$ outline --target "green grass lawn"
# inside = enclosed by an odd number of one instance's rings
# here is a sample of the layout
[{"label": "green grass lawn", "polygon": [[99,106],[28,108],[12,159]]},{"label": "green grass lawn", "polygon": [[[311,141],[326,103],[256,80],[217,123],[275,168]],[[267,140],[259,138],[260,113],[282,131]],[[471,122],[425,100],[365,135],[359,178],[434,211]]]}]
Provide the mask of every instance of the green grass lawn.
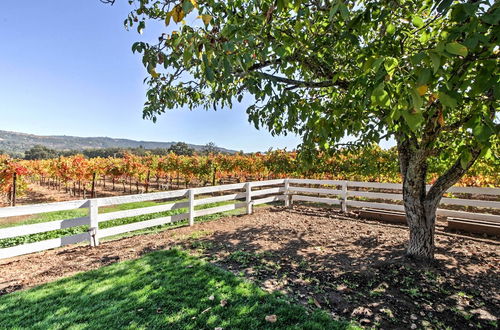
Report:
[{"label": "green grass lawn", "polygon": [[[347,323],[335,321],[322,311],[311,312],[300,306],[292,304],[284,296],[266,293],[254,285],[206,262],[177,250],[170,250],[150,253],[139,259],[118,263],[44,285],[25,291],[16,292],[0,297],[0,329],[120,329],[124,328],[203,329],[214,329],[219,326],[225,329],[342,329],[355,327]],[[278,320],[274,323],[266,321],[265,316],[275,314]]]}]

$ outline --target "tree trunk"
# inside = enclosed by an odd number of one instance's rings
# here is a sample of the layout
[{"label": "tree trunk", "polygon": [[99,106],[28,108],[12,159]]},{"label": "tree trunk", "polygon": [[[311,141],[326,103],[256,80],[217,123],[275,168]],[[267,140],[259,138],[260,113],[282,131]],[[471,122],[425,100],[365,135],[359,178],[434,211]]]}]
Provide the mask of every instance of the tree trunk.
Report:
[{"label": "tree trunk", "polygon": [[415,199],[407,194],[404,197],[404,203],[406,216],[409,228],[409,241],[407,249],[407,255],[417,259],[432,259],[434,256],[434,252],[435,248],[434,241],[436,214],[436,208],[420,199]]},{"label": "tree trunk", "polygon": [[431,153],[431,149],[424,146],[419,145],[417,141],[411,138],[405,140],[397,139],[398,145],[398,154],[403,183],[403,199],[407,221],[409,228],[409,241],[407,251],[408,256],[416,259],[425,260],[430,260],[434,258],[434,251],[435,249],[434,240],[436,216],[437,208],[444,193],[459,180],[474,163],[480,154],[480,149],[471,149],[471,158],[464,167],[459,157],[452,166],[436,180],[434,184],[428,190],[426,187],[427,165],[427,160]]},{"label": "tree trunk", "polygon": [[426,182],[427,170],[427,156],[426,152],[418,149],[411,145],[410,141],[398,142],[398,152],[403,183],[403,199],[407,221],[409,229],[409,241],[407,251],[408,256],[416,259],[427,260],[433,259],[434,255],[434,238],[436,214],[436,209],[441,197],[429,202],[427,199]]}]

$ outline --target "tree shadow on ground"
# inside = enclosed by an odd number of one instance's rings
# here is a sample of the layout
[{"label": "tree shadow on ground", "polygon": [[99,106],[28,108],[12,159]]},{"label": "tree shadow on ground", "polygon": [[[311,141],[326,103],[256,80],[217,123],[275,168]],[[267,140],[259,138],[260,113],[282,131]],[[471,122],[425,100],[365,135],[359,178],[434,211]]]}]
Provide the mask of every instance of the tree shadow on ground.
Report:
[{"label": "tree shadow on ground", "polygon": [[498,257],[498,250],[482,250],[480,243],[461,238],[437,235],[436,261],[428,265],[406,259],[404,255],[408,234],[405,226],[391,226],[389,231],[382,223],[368,223],[346,218],[334,210],[316,212],[310,208],[296,208],[290,211],[276,208],[272,211],[285,219],[279,223],[273,223],[274,218],[261,226],[246,225],[233,232],[217,232],[204,238],[185,241],[180,245],[237,274],[243,274],[260,284],[265,290],[286,292],[302,303],[326,309],[336,316],[356,318],[365,324],[386,327],[417,325],[419,327],[431,325],[437,327],[449,326],[461,328],[466,324],[472,327],[496,327],[498,318],[499,277],[498,266],[493,265]]},{"label": "tree shadow on ground", "polygon": [[[105,243],[95,249],[82,246],[23,257],[1,266],[0,275],[9,280],[6,267],[23,271],[17,278],[29,277],[31,282],[16,281],[7,283],[7,291],[20,289],[19,283],[41,283],[79,271],[101,267],[121,260],[137,258],[147,253],[178,246],[236,274],[247,277],[269,291],[281,291],[308,307],[325,309],[335,317],[360,320],[364,325],[388,328],[410,328],[414,323],[416,327],[456,328],[473,327],[496,328],[499,315],[499,242],[486,243],[478,240],[439,234],[436,237],[437,262],[427,265],[419,264],[403,258],[409,231],[403,226],[363,220],[342,214],[336,210],[297,206],[290,210],[279,207],[258,211],[252,216],[231,217],[155,234],[131,237]],[[31,263],[41,263],[45,265],[32,268]],[[36,269],[38,273],[28,274],[29,269]]]}]

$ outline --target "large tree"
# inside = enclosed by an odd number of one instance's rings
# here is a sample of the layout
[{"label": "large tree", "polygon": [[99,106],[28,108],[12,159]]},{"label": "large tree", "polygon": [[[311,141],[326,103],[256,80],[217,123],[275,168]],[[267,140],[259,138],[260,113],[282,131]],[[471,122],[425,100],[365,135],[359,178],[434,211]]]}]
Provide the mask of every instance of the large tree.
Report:
[{"label": "large tree", "polygon": [[[481,1],[363,0],[356,1],[334,0],[130,0],[136,6],[124,23],[128,28],[135,27],[140,33],[151,20],[161,21],[168,27],[155,44],[138,42],[133,45],[133,51],[141,53],[149,75],[147,81],[149,88],[143,116],[155,120],[156,116],[171,108],[230,107],[247,95],[253,96],[254,102],[246,109],[250,120],[258,127],[266,127],[274,134],[293,132],[303,137],[302,154],[334,149],[346,135],[358,138],[353,144],[365,144],[391,137],[396,139],[403,185],[403,194],[410,235],[407,254],[419,258],[432,258],[434,251],[434,231],[437,207],[444,192],[457,181],[478,158],[487,155],[493,141],[498,139],[499,55],[498,45],[500,10],[498,2]],[[427,166],[431,157],[449,158],[449,166],[430,188],[426,189]]]}]

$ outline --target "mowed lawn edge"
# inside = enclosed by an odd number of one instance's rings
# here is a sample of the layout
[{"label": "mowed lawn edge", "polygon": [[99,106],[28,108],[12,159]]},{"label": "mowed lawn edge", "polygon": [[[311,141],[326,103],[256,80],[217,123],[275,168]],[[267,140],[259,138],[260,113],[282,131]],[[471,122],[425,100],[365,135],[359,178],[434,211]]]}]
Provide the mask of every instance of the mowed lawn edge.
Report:
[{"label": "mowed lawn edge", "polygon": [[[266,293],[255,285],[207,262],[176,249],[153,252],[138,259],[126,261],[79,274],[27,290],[13,293],[0,297],[0,328],[77,329],[159,328],[178,329],[214,329],[218,327],[225,329],[353,329],[358,327],[350,322],[333,320],[326,312],[320,310],[310,311],[301,306],[291,303],[285,295]],[[276,322],[271,322],[265,318],[270,315],[276,315]]]}]

